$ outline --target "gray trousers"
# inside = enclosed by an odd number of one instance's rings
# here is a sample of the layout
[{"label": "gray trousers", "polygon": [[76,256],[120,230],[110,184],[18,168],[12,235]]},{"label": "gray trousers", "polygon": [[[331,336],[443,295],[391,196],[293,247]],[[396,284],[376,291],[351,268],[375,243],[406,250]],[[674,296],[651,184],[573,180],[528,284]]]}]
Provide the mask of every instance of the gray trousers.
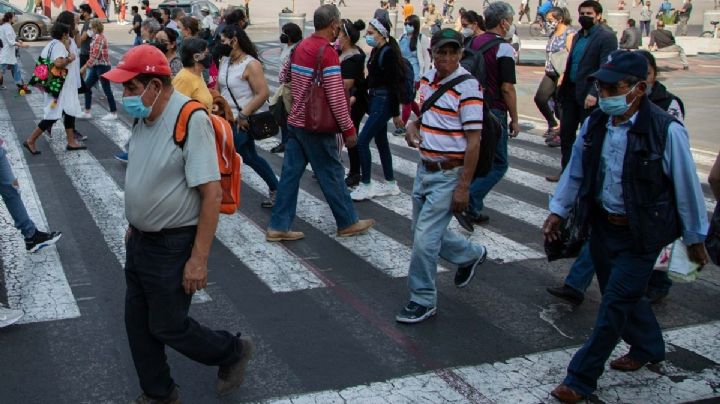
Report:
[{"label": "gray trousers", "polygon": [[687,58],[684,49],[680,46],[676,44],[677,45],[673,45],[662,48],[658,48],[656,52],[679,52],[679,56],[683,65],[684,66],[688,66]]}]

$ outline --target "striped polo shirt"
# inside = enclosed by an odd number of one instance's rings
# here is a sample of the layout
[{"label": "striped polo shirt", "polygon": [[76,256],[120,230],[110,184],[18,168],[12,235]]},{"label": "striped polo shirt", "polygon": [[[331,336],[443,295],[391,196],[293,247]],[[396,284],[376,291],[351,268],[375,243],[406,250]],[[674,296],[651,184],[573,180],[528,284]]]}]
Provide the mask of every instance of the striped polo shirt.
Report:
[{"label": "striped polo shirt", "polygon": [[[456,159],[463,159],[467,145],[465,130],[482,130],[483,116],[483,96],[476,79],[468,79],[450,89],[441,96],[429,110],[422,114],[420,133],[423,139],[420,145],[420,152],[423,159],[433,160]],[[440,81],[435,81],[436,70],[431,70],[425,73],[421,79],[419,89],[420,105],[429,98],[442,85],[460,75],[469,74],[463,67],[459,67],[456,71]]]}]

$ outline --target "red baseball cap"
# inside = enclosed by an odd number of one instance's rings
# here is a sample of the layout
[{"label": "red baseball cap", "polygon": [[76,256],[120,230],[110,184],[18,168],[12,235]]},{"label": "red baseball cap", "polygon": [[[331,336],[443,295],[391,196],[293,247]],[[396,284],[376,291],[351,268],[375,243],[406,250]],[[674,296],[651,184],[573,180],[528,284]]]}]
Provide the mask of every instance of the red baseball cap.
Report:
[{"label": "red baseball cap", "polygon": [[124,83],[134,78],[140,74],[149,74],[161,76],[171,76],[171,70],[166,57],[159,49],[152,45],[144,44],[132,48],[126,53],[116,67],[101,76],[112,82],[119,83]]}]

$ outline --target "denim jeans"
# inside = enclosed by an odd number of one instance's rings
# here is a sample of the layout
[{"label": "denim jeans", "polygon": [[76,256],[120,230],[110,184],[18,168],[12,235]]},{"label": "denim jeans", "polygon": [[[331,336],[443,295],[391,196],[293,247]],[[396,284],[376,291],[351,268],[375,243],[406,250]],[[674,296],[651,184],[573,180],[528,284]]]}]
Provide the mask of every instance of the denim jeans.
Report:
[{"label": "denim jeans", "polygon": [[644,295],[656,259],[660,252],[659,248],[648,253],[639,253],[633,250],[633,237],[628,227],[614,226],[602,218],[596,218],[594,224],[589,246],[591,258],[596,271],[602,295],[602,299],[592,333],[588,340],[576,353],[570,363],[564,383],[582,395],[590,395],[597,387],[597,380],[603,372],[605,364],[621,337],[630,347],[629,356],[637,361],[652,362],[663,360],[665,356],[665,347],[660,327],[651,308],[649,300]]},{"label": "denim jeans", "polygon": [[34,223],[30,218],[25,207],[18,189],[12,184],[16,179],[8,160],[7,156],[7,152],[4,147],[0,146],[0,194],[14,222],[16,228],[21,231],[24,238],[30,238],[35,234],[36,228]]},{"label": "denim jeans", "polygon": [[160,399],[167,397],[175,387],[167,361],[165,346],[170,347],[191,359],[209,366],[228,365],[237,361],[240,357],[241,346],[230,332],[212,330],[200,324],[188,315],[192,295],[185,293],[182,283],[184,267],[191,254],[196,229],[191,228],[173,234],[143,233],[133,229],[126,248],[125,276],[126,280],[125,317],[126,330],[133,359],[143,392],[150,397]]},{"label": "denim jeans", "polygon": [[10,64],[0,64],[0,75],[3,75],[7,68],[7,67],[11,67],[12,71],[12,75],[14,80],[16,84],[23,84],[23,81],[20,69],[18,64],[8,65]]},{"label": "denim jeans", "polygon": [[481,247],[447,228],[453,215],[451,209],[452,197],[462,169],[461,167],[450,170],[430,172],[421,164],[418,165],[412,193],[413,211],[412,227],[413,243],[408,280],[411,301],[427,307],[435,307],[437,303],[436,279],[437,263],[439,257],[459,266],[470,264],[479,258],[484,251]]},{"label": "denim jeans", "polygon": [[133,43],[133,46],[137,46],[142,44],[142,39],[141,35],[137,34]]},{"label": "denim jeans", "polygon": [[334,134],[328,134],[308,132],[301,128],[288,125],[289,137],[286,144],[281,177],[275,204],[273,208],[269,228],[278,231],[288,231],[295,217],[300,181],[309,161],[315,174],[321,189],[332,212],[338,229],[347,227],[359,221],[347,187],[344,181],[344,168],[338,157],[336,139]]},{"label": "denim jeans", "polygon": [[86,91],[84,95],[85,99],[85,109],[88,110],[91,108],[92,98],[92,89],[99,79],[103,90],[103,91],[107,99],[110,111],[111,112],[115,112],[117,111],[115,99],[109,81],[101,76],[112,68],[108,65],[95,65],[89,69],[85,81],[86,87]]},{"label": "denim jeans", "polygon": [[287,143],[288,135],[289,132],[287,124],[280,126],[281,132],[281,144],[285,144]]},{"label": "denim jeans", "polygon": [[[573,289],[581,294],[585,294],[592,281],[595,271],[590,254],[589,243],[585,243],[564,281],[565,285]],[[647,289],[649,290],[653,289],[663,292],[668,292],[672,285],[672,281],[669,277],[667,271],[654,270],[650,278]]]},{"label": "denim jeans", "polygon": [[262,157],[258,155],[254,140],[247,132],[239,129],[237,125],[233,125],[234,143],[237,152],[241,155],[244,164],[250,167],[265,181],[268,186],[270,191],[275,191],[278,187],[278,180],[267,161]]},{"label": "denim jeans", "polygon": [[502,126],[502,133],[497,143],[491,170],[485,177],[481,177],[474,179],[470,187],[470,209],[476,213],[482,211],[484,207],[484,198],[503,177],[507,171],[509,166],[508,159],[508,137],[507,112],[502,110],[492,109],[493,114],[499,119]]},{"label": "denim jeans", "polygon": [[390,181],[394,180],[394,176],[392,164],[392,156],[387,136],[387,122],[391,118],[390,99],[389,93],[383,89],[375,89],[369,99],[368,117],[358,138],[357,146],[360,158],[360,162],[362,178],[362,182],[368,184],[371,180],[371,171],[372,165],[370,149],[370,142],[374,138],[379,153],[384,175],[386,180]]}]

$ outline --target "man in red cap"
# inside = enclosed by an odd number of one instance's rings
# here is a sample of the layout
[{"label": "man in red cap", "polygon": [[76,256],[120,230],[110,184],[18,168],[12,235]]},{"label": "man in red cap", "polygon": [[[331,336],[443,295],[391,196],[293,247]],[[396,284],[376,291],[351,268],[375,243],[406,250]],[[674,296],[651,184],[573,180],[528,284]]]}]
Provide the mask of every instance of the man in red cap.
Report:
[{"label": "man in red cap", "polygon": [[194,113],[189,120],[185,145],[174,144],[173,131],[180,109],[190,99],[172,89],[171,71],[165,56],[152,45],[140,45],[129,50],[114,69],[103,75],[106,79],[123,85],[123,105],[128,114],[136,118],[129,144],[129,155],[125,186],[125,211],[129,226],[126,236],[126,285],[125,322],[130,348],[143,392],[136,402],[171,403],[180,402],[176,385],[171,377],[164,350],[166,345],[194,360],[207,365],[219,366],[217,389],[223,395],[241,384],[254,346],[251,339],[223,331],[210,330],[188,316],[192,293],[207,287],[207,262],[217,223],[222,194],[212,125],[206,113]]}]

